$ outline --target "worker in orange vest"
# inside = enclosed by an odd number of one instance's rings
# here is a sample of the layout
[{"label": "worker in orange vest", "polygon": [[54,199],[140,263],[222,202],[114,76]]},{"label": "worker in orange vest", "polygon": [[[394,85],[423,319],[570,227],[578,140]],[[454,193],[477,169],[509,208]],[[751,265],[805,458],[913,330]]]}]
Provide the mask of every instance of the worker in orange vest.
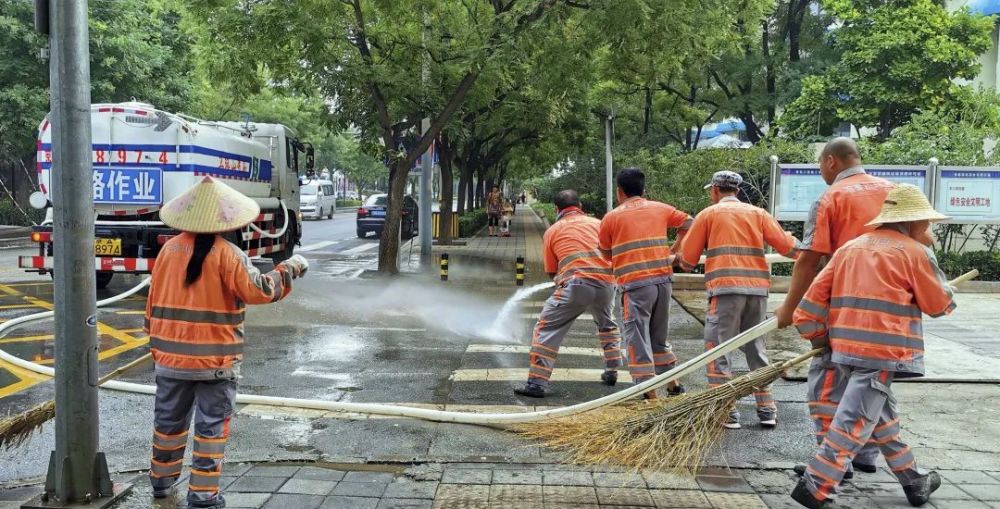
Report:
[{"label": "worker in orange vest", "polygon": [[544,269],[555,281],[556,289],[552,296],[546,300],[533,333],[528,380],[524,386],[514,389],[517,394],[538,398],[544,397],[550,385],[550,378],[562,341],[576,319],[588,309],[594,320],[601,345],[605,367],[601,380],[612,387],[617,383],[617,370],[624,364],[620,347],[621,336],[613,315],[615,291],[610,265],[602,256],[598,248],[598,232],[600,221],[583,213],[577,192],[565,189],[555,196],[554,203],[558,211],[557,221],[545,232],[543,239]]},{"label": "worker in orange vest", "polygon": [[291,293],[292,279],[305,273],[309,264],[298,254],[277,265],[273,271],[263,275],[254,267],[246,253],[222,237],[221,233],[242,229],[256,219],[260,211],[256,202],[211,177],[205,179],[163,206],[159,215],[165,224],[182,232],[164,244],[154,267],[146,308],[146,325],[155,366],[156,390],[151,468],[149,474],[155,498],[169,497],[181,473],[191,420],[194,413],[194,438],[187,501],[190,508],[222,508],[226,502],[219,492],[221,467],[233,412],[244,342],[243,324],[246,304],[262,304],[276,302]]},{"label": "worker in orange vest", "polygon": [[[770,283],[770,269],[765,257],[764,245],[770,245],[782,254],[791,257],[797,257],[797,241],[764,209],[742,202],[737,197],[743,178],[733,171],[718,171],[705,188],[710,190],[713,205],[699,212],[685,238],[678,254],[681,266],[687,270],[694,269],[706,248],[705,284],[709,299],[704,336],[706,348],[711,349],[765,320]],[[758,417],[763,427],[772,428],[777,424],[777,408],[768,387],[761,387],[754,393]],[[761,337],[741,347],[751,371],[768,365],[765,337]],[[707,368],[709,387],[715,387],[731,380],[730,357],[726,355],[709,364]],[[740,429],[739,411],[733,407],[724,425],[728,429]]]},{"label": "worker in orange vest", "polygon": [[[779,327],[791,326],[793,313],[818,272],[822,259],[829,256],[849,241],[875,228],[868,223],[879,213],[886,195],[894,187],[891,182],[865,173],[856,143],[852,139],[840,137],[832,140],[822,149],[820,157],[820,174],[829,187],[813,205],[805,225],[800,254],[795,263],[789,289],[784,302],[776,312]],[[822,444],[837,404],[838,386],[846,382],[830,363],[828,354],[813,359],[807,375],[807,398],[817,442]],[[853,462],[844,479],[852,478],[854,469],[869,473],[877,472],[875,464],[879,453],[875,445],[867,445]],[[800,475],[805,469],[805,465],[798,465],[794,468]]]},{"label": "worker in orange vest", "polygon": [[924,505],[942,482],[937,472],[924,473],[918,470],[911,449],[899,439],[900,423],[891,386],[894,379],[922,376],[924,372],[922,326],[922,313],[937,317],[950,313],[955,307],[951,290],[934,256],[930,222],[948,219],[934,210],[921,190],[913,185],[903,184],[889,192],[879,215],[867,224],[879,228],[848,243],[838,250],[810,287],[794,314],[794,323],[802,336],[812,342],[814,348],[829,347],[832,366],[846,382],[839,388],[841,392],[828,433],[792,494],[792,498],[810,509],[832,509],[838,507],[833,498],[850,462],[867,442],[877,443],[912,506]]},{"label": "worker in orange vest", "polygon": [[[599,234],[600,249],[605,258],[610,260],[617,285],[623,291],[623,335],[628,351],[630,375],[637,385],[673,368],[677,359],[668,340],[673,268],[677,256],[672,255],[667,235],[669,229],[676,229],[678,244],[693,221],[690,215],[669,205],[644,198],[645,188],[645,175],[638,168],[626,168],[617,175],[617,195],[620,205],[606,214],[601,222]],[[672,381],[667,391],[672,396],[684,392],[683,387]],[[644,396],[648,399],[656,398],[656,391],[648,391]]]}]

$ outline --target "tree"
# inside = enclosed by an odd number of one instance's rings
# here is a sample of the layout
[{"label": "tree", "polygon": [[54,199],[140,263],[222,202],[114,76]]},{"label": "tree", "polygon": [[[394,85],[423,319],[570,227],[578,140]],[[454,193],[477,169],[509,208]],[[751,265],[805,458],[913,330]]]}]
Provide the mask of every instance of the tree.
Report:
[{"label": "tree", "polygon": [[[235,0],[191,1],[193,8],[215,29],[213,50],[225,54],[229,76],[256,77],[259,85],[262,68],[294,85],[319,88],[326,97],[336,98],[334,108],[344,121],[358,127],[367,147],[381,144],[381,156],[390,163],[389,207],[379,251],[379,270],[384,273],[396,273],[402,198],[409,170],[453,117],[480,76],[491,67],[504,65],[512,46],[553,13],[568,8],[569,0],[516,0],[480,2],[455,2],[443,0],[300,2],[265,0],[249,3]],[[424,116],[432,119],[429,131],[410,145],[402,144],[404,136],[414,131]]]},{"label": "tree", "polygon": [[906,123],[915,113],[935,107],[952,99],[962,88],[954,80],[974,78],[980,69],[976,58],[989,48],[993,18],[971,14],[967,8],[951,13],[939,2],[932,0],[905,0],[890,2],[875,0],[832,0],[826,4],[842,23],[831,35],[831,41],[842,57],[811,83],[810,93],[799,98],[790,108],[796,115],[786,124],[797,133],[813,131],[801,123],[821,117],[824,109],[835,108],[836,117],[860,127],[875,127],[880,139],[887,139],[897,127]]}]

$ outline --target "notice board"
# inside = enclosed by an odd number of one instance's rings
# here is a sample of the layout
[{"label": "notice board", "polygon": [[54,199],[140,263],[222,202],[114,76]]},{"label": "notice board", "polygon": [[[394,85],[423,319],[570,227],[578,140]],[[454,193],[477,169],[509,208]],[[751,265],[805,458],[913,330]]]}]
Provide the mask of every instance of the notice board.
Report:
[{"label": "notice board", "polygon": [[[813,205],[828,187],[821,176],[818,164],[778,164],[772,174],[772,213],[779,221],[806,221]],[[913,184],[922,189],[928,197],[932,196],[933,180],[929,166],[879,165],[864,165],[866,172],[872,175],[884,178],[892,182]]]},{"label": "notice board", "polygon": [[951,217],[949,223],[967,223],[1000,224],[1000,167],[955,167],[941,166],[939,170],[939,175],[934,203],[937,210]]}]

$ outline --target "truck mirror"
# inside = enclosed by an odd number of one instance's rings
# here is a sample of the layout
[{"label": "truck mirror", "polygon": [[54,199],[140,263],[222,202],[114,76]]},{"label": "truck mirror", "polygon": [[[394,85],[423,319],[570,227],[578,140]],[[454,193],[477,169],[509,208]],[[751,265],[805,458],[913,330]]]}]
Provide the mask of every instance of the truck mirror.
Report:
[{"label": "truck mirror", "polygon": [[306,167],[307,171],[310,175],[315,173],[315,152],[314,148],[311,143],[306,143]]},{"label": "truck mirror", "polygon": [[48,205],[48,199],[42,192],[37,191],[32,193],[29,197],[29,203],[33,208],[38,209],[45,209]]}]

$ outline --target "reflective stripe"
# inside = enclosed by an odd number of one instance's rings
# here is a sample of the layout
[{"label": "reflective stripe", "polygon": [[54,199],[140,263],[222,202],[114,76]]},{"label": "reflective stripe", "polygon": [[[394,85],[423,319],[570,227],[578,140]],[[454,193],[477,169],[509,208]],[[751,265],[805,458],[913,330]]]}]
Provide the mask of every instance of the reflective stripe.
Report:
[{"label": "reflective stripe", "polygon": [[199,488],[195,491],[210,491],[218,488],[220,480],[220,472],[210,472],[193,468],[192,467],[189,484]]},{"label": "reflective stripe", "polygon": [[693,224],[693,218],[689,218],[685,220],[679,228],[679,229],[683,230],[687,230],[691,228]]},{"label": "reflective stripe", "polygon": [[614,269],[614,275],[618,277],[635,272],[657,269],[670,268],[671,264],[668,260],[663,259],[659,260],[644,261],[626,265]]},{"label": "reflective stripe", "polygon": [[763,248],[741,247],[719,247],[706,250],[705,254],[706,258],[711,258],[717,256],[728,255],[751,256],[765,256],[765,252]]},{"label": "reflective stripe", "polygon": [[150,467],[150,475],[157,478],[164,477],[172,477],[179,476],[182,470],[182,466],[183,458],[180,458],[172,462],[164,463],[155,460],[151,460]]},{"label": "reflective stripe", "polygon": [[220,454],[224,453],[226,445],[226,439],[207,439],[196,436],[193,446],[193,452],[197,453],[212,454]]},{"label": "reflective stripe", "polygon": [[601,253],[597,250],[591,250],[593,251],[577,252],[565,257],[559,263],[558,267],[560,270],[566,266],[574,261],[590,258],[594,258],[603,259]]},{"label": "reflective stripe", "polygon": [[830,329],[829,334],[831,338],[866,342],[871,343],[889,346],[895,346],[921,350],[923,349],[923,341],[918,338],[912,338],[895,334],[881,333],[849,328],[835,327]]},{"label": "reflective stripe", "polygon": [[640,240],[628,242],[612,247],[612,256],[617,256],[633,250],[655,247],[664,247],[669,248],[669,241],[665,238],[657,238]]},{"label": "reflective stripe", "polygon": [[826,318],[828,315],[828,309],[819,304],[813,302],[807,299],[803,298],[800,302],[798,307],[808,313],[820,318]]},{"label": "reflective stripe", "polygon": [[206,311],[164,307],[152,307],[151,316],[158,319],[175,320],[190,322],[226,325],[239,325],[244,321],[245,313],[241,312],[235,314],[223,312]]},{"label": "reflective stripe", "polygon": [[203,357],[208,356],[231,356],[242,355],[244,347],[243,343],[190,343],[173,341],[155,337],[150,337],[150,347],[157,350],[162,353],[171,354]]},{"label": "reflective stripe", "polygon": [[745,277],[758,278],[770,280],[770,272],[765,270],[735,269],[718,269],[710,272],[706,274],[705,279],[706,282],[717,279],[727,277]]},{"label": "reflective stripe", "polygon": [[162,438],[156,434],[154,434],[153,443],[153,447],[160,450],[167,451],[176,450],[176,449],[185,447],[187,443],[187,433],[182,434],[184,435],[168,438]]},{"label": "reflective stripe", "polygon": [[878,299],[855,297],[833,297],[830,302],[830,308],[850,308],[883,312],[899,316],[912,317],[921,317],[921,310],[915,305],[904,305]]}]

